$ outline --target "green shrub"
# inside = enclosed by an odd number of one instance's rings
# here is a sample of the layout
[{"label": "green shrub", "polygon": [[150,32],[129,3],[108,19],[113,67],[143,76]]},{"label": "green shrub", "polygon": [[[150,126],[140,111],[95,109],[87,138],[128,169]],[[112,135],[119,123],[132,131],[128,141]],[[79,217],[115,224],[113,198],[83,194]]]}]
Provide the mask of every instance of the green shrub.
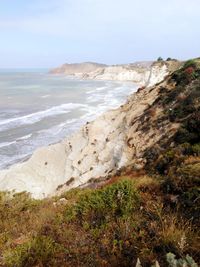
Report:
[{"label": "green shrub", "polygon": [[175,166],[171,167],[167,176],[163,182],[161,187],[164,193],[175,195],[177,196],[177,204],[179,209],[186,218],[191,219],[193,222],[199,219],[200,213],[200,163],[196,163],[185,165],[184,163],[180,166]]},{"label": "green shrub", "polygon": [[198,156],[196,157],[200,156],[200,143],[197,143],[193,145],[187,142],[185,142],[178,146],[179,147],[181,151],[184,156]]},{"label": "green shrub", "polygon": [[196,61],[192,59],[187,61],[186,61],[183,66],[183,69],[185,69],[189,67],[197,68],[195,67],[197,67],[196,62]]},{"label": "green shrub", "polygon": [[[52,260],[55,255],[59,250],[58,246],[51,238],[43,236],[39,236],[32,239],[28,242],[21,245],[18,245],[16,248],[5,251],[3,255],[3,261],[6,266],[11,267],[30,267],[38,265],[39,266],[46,266],[51,263],[52,264],[53,264]],[[49,265],[52,266],[54,265]]]},{"label": "green shrub", "polygon": [[165,151],[165,153],[161,154],[158,158],[155,164],[155,168],[158,173],[161,174],[166,174],[171,166],[174,165],[179,165],[183,160],[183,156],[182,158],[181,152],[178,147],[175,149],[170,149]]},{"label": "green shrub", "polygon": [[163,59],[162,57],[158,57],[157,61],[159,62],[164,60]]},{"label": "green shrub", "polygon": [[79,201],[75,206],[75,210],[76,217],[78,217],[83,224],[86,221],[90,223],[91,226],[98,226],[106,222],[111,220],[115,220],[120,217],[125,217],[130,216],[131,212],[138,206],[139,202],[139,197],[137,191],[134,187],[133,183],[129,180],[125,180],[118,183],[113,184],[99,190],[89,192],[80,197]]},{"label": "green shrub", "polygon": [[200,74],[198,65],[196,61],[194,60],[190,60],[184,63],[183,67],[176,71],[174,73],[172,76],[172,80],[176,81],[176,84],[179,85],[187,85],[193,80],[199,77]]},{"label": "green shrub", "polygon": [[194,144],[192,147],[192,151],[194,155],[199,156],[200,156],[200,143],[196,143],[198,144]]},{"label": "green shrub", "polygon": [[[169,110],[169,113],[168,111],[170,121],[176,121],[185,118],[190,115],[191,115],[191,119],[196,120],[198,121],[199,113],[198,111],[200,103],[199,101],[200,97],[200,90],[194,88],[188,95],[183,98],[183,100],[178,100],[175,107]],[[171,101],[174,101],[173,97],[174,98],[175,96],[175,101],[180,92],[175,90],[171,92],[172,96],[169,95],[167,99],[172,97]]]},{"label": "green shrub", "polygon": [[41,202],[40,200],[36,200],[31,198],[29,193],[25,192],[18,193],[12,194],[13,193],[2,192],[0,195],[0,205],[1,207],[6,209],[6,208],[13,212],[15,211],[16,215],[17,214],[24,211],[31,210],[35,209]]},{"label": "green shrub", "polygon": [[200,163],[193,163],[195,164],[191,164],[187,165],[183,164],[180,166],[174,166],[174,168],[171,168],[169,172],[168,176],[165,180],[164,183],[171,193],[182,193],[187,191],[187,190],[197,186],[200,186]]},{"label": "green shrub", "polygon": [[174,102],[180,94],[184,92],[184,88],[182,86],[178,86],[172,90],[168,92],[168,94],[164,96],[162,100],[162,104],[165,106],[166,105],[168,105]]},{"label": "green shrub", "polygon": [[200,112],[198,111],[199,112],[194,112],[182,125],[179,129],[174,138],[176,142],[180,144],[185,143],[195,144],[200,142],[200,131],[199,133],[200,125]]},{"label": "green shrub", "polygon": [[177,143],[181,144],[186,143],[190,143],[194,141],[192,140],[196,140],[198,137],[197,133],[192,133],[188,131],[185,127],[180,127],[176,134],[174,138],[176,142]]},{"label": "green shrub", "polygon": [[[184,125],[185,128],[189,131],[193,133],[198,133],[198,136],[200,136],[199,132],[200,126],[200,111],[198,111],[191,114],[191,115]],[[198,99],[200,99],[200,92],[199,90],[199,95],[195,97]]]}]

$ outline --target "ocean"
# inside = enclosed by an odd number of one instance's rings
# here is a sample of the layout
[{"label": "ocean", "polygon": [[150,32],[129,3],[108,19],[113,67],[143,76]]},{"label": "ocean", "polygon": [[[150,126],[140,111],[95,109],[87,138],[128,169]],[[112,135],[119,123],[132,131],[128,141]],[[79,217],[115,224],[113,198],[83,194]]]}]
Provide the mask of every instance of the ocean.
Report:
[{"label": "ocean", "polygon": [[128,82],[99,81],[81,80],[61,75],[56,75],[48,74],[48,70],[0,70],[0,169],[4,169],[17,162],[22,161],[27,158],[39,147],[55,143],[70,135],[86,122],[94,119],[99,115],[112,108],[116,108],[126,100],[127,96],[136,90],[137,86],[136,84]]}]

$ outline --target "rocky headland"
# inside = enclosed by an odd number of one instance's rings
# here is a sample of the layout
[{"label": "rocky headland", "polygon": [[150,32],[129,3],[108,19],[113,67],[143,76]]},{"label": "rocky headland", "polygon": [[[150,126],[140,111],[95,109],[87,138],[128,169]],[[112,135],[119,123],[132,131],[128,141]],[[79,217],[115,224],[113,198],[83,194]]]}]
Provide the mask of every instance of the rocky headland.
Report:
[{"label": "rocky headland", "polygon": [[[70,137],[57,144],[41,148],[35,151],[31,158],[25,162],[14,165],[8,169],[0,172],[0,190],[14,190],[17,192],[25,191],[30,192],[34,198],[42,198],[60,193],[66,190],[83,185],[94,179],[106,177],[116,172],[123,167],[133,164],[138,168],[143,168],[145,161],[143,156],[146,149],[156,144],[165,136],[171,136],[178,127],[178,123],[171,123],[167,120],[160,121],[159,127],[150,126],[148,121],[145,121],[145,112],[149,111],[152,115],[152,119],[157,119],[164,110],[159,106],[155,106],[149,109],[159,96],[160,87],[165,86],[167,80],[161,81],[175,69],[179,67],[182,63],[173,61],[171,62],[157,62],[149,65],[137,63],[131,67],[124,66],[104,67],[104,74],[101,78],[106,77],[118,79],[129,77],[133,81],[143,85],[137,92],[129,97],[127,103],[116,109],[108,112],[104,114],[93,122],[89,122],[76,133]],[[65,65],[65,74],[72,74],[75,70],[87,71],[97,67],[99,72],[99,65],[91,67],[91,62],[84,65],[73,65],[70,67]],[[54,73],[63,72],[63,67],[59,70],[53,71]],[[95,76],[93,71],[86,75]],[[115,76],[113,76],[113,67],[115,70]],[[126,70],[126,75],[121,74]],[[86,73],[82,74],[85,78]]]},{"label": "rocky headland", "polygon": [[173,71],[180,66],[180,62],[175,60],[170,61],[154,62],[139,62],[127,64],[117,65],[106,65],[95,63],[88,62],[84,63],[72,64],[65,64],[57,68],[50,71],[50,73],[55,74],[61,74],[70,75],[81,79],[104,80],[130,81],[138,84],[142,86],[150,86],[155,84],[163,79],[168,73]]},{"label": "rocky headland", "polygon": [[80,76],[84,74],[85,73],[90,73],[95,71],[99,69],[102,69],[108,66],[104,64],[95,63],[91,62],[84,62],[82,63],[68,63],[64,64],[61,66],[51,70],[50,73],[53,74],[62,74],[69,75]]}]

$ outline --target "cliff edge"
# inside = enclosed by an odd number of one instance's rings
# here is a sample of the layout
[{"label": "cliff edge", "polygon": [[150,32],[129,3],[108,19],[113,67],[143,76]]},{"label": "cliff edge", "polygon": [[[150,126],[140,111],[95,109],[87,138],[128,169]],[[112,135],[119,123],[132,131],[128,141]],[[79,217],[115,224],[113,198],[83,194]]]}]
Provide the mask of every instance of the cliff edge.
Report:
[{"label": "cliff edge", "polygon": [[[63,191],[86,184],[92,179],[96,179],[100,177],[107,177],[123,167],[133,164],[136,168],[141,168],[145,165],[144,152],[150,147],[156,144],[166,136],[170,137],[176,130],[180,124],[170,122],[166,118],[160,121],[158,125],[153,128],[145,118],[147,110],[154,121],[159,119],[163,112],[163,108],[154,104],[159,97],[161,87],[168,86],[168,78],[157,85],[140,88],[135,94],[131,95],[126,103],[117,109],[109,111],[94,121],[87,124],[76,133],[70,137],[57,144],[41,148],[37,150],[28,161],[12,166],[8,169],[0,172],[0,190],[14,190],[17,192],[26,191],[31,193],[34,198],[43,198],[52,195],[58,194]],[[148,78],[148,84],[152,85],[170,74],[170,68],[166,69],[166,63],[157,63],[152,66],[151,74]]]},{"label": "cliff edge", "polygon": [[65,64],[57,68],[50,71],[51,74],[61,74],[73,76],[81,79],[104,80],[130,81],[138,84],[142,86],[150,86],[162,80],[164,76],[180,67],[181,62],[174,60],[169,61],[155,62],[137,62],[128,64],[116,65],[106,65],[95,63],[87,63],[69,64]]}]

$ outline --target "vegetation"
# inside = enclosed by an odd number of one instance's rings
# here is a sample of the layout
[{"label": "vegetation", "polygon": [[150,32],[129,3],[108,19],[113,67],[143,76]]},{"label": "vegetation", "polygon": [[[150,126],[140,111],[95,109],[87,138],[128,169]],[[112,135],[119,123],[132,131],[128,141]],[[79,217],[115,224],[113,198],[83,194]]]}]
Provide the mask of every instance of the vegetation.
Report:
[{"label": "vegetation", "polygon": [[5,252],[3,256],[3,259],[7,266],[13,267],[14,266],[18,267],[22,266],[24,267],[35,266],[38,264],[46,266],[53,265],[55,262],[54,256],[55,256],[57,252],[61,251],[61,250],[50,237],[43,236],[39,236],[34,238],[33,238],[29,241],[16,247],[15,249],[10,249]]},{"label": "vegetation", "polygon": [[[155,266],[168,267],[180,266],[195,267],[200,263],[199,219],[200,215],[200,82],[199,61],[189,61],[169,78],[167,88],[160,88],[160,95],[154,104],[162,106],[164,110],[162,117],[155,119],[155,127],[159,127],[159,122],[165,118],[171,123],[178,123],[179,127],[171,138],[163,138],[158,145],[151,148],[144,154],[147,160],[146,170],[138,173],[131,170],[124,170],[97,189],[73,189],[59,197],[41,200],[33,200],[27,193],[13,194],[5,192],[0,193],[0,266],[9,267],[57,266],[112,267],[135,266],[139,259],[143,267]],[[145,114],[152,117],[152,111]]]},{"label": "vegetation", "polygon": [[[121,175],[100,189],[95,190],[83,189],[72,190],[64,194],[59,198],[46,199],[42,201],[33,201],[26,193],[11,195],[2,192],[0,207],[3,215],[0,226],[1,240],[0,249],[2,257],[2,266],[14,266],[18,267],[27,266],[118,266],[135,266],[138,257],[141,261],[142,266],[149,266],[154,264],[157,259],[161,266],[169,266],[166,259],[166,254],[170,252],[180,258],[187,254],[197,260],[198,240],[194,226],[191,221],[185,220],[180,212],[166,204],[166,195],[162,190],[162,180],[142,175],[136,179],[127,174],[126,178]],[[18,203],[26,203],[25,208]],[[65,197],[65,202],[59,201]]]},{"label": "vegetation", "polygon": [[163,58],[162,57],[158,57],[157,61],[163,61]]},{"label": "vegetation", "polygon": [[[199,62],[199,61],[194,60],[190,60],[186,62],[185,62],[184,66],[180,69],[175,72],[172,76],[172,80],[173,78],[175,80],[177,85],[181,85],[185,86],[189,84],[191,81],[196,79],[199,78],[200,73]],[[184,88],[183,89],[184,91]]]},{"label": "vegetation", "polygon": [[[170,57],[169,57],[165,60],[167,61],[176,61],[178,60]],[[157,61],[164,61],[164,59],[162,57],[158,57]]]},{"label": "vegetation", "polygon": [[129,181],[123,181],[123,183],[112,184],[114,186],[107,187],[100,190],[93,191],[83,195],[80,199],[76,204],[74,209],[76,216],[81,224],[88,223],[89,227],[96,227],[109,222],[111,220],[121,218],[127,219],[132,213],[139,205],[139,197],[137,192]]}]

